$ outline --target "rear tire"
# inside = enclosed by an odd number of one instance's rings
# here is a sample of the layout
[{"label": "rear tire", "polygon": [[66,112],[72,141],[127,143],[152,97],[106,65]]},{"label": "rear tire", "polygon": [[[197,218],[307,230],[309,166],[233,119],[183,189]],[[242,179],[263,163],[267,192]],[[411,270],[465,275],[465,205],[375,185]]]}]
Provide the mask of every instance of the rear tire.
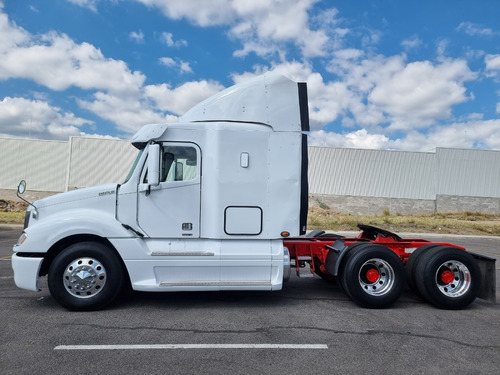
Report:
[{"label": "rear tire", "polygon": [[439,246],[435,244],[427,244],[416,249],[411,255],[406,263],[405,269],[406,273],[406,277],[407,283],[411,291],[415,293],[416,295],[421,296],[420,292],[418,290],[416,283],[415,276],[416,268],[422,255],[430,249]]},{"label": "rear tire", "polygon": [[422,296],[430,303],[440,308],[456,310],[465,308],[475,300],[480,289],[481,277],[479,266],[473,257],[465,251],[451,247],[439,246],[428,250],[420,259],[415,272],[415,278],[417,287]]},{"label": "rear tire", "polygon": [[125,280],[121,262],[115,252],[105,245],[97,242],[81,242],[69,246],[56,256],[50,267],[48,275],[48,286],[52,296],[58,303],[70,310],[85,311],[102,309],[113,301],[121,291]]},{"label": "rear tire", "polygon": [[343,265],[341,275],[342,285],[344,289],[354,302],[363,307],[372,308],[385,308],[397,301],[401,294],[404,286],[404,267],[402,261],[392,250],[380,245],[364,243],[355,248],[348,254]]},{"label": "rear tire", "polygon": [[337,277],[336,275],[336,280],[342,289],[348,296],[348,297],[352,299],[352,298],[349,291],[344,285],[344,276],[345,266],[346,264],[349,260],[351,256],[355,253],[355,249],[359,247],[359,246],[363,246],[367,244],[366,242],[359,242],[349,245],[345,251],[347,252],[344,256],[341,261],[341,265],[339,267]]}]

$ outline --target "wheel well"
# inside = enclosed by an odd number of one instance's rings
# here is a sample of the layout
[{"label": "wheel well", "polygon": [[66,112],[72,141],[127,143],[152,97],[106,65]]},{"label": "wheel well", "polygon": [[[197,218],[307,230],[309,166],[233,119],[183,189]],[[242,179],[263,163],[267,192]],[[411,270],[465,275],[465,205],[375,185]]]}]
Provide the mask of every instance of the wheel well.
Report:
[{"label": "wheel well", "polygon": [[[101,243],[105,245],[112,251],[117,252],[113,245],[105,238],[98,236],[90,234],[78,234],[62,239],[54,244],[47,252],[43,262],[40,269],[39,276],[43,276],[47,275],[50,267],[53,261],[58,254],[67,247],[80,242],[88,242],[88,241]],[[123,268],[128,278],[128,273],[124,264],[120,257],[119,257]]]}]

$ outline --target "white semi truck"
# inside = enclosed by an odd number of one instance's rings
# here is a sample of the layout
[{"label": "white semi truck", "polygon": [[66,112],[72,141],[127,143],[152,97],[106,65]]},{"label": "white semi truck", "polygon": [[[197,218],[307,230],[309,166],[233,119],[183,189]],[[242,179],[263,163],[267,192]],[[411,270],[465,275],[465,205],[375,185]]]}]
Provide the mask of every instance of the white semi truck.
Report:
[{"label": "white semi truck", "polygon": [[[38,292],[39,277],[47,275],[49,289],[54,299],[70,310],[90,310],[103,308],[114,300],[126,284],[135,290],[153,292],[242,290],[280,290],[294,267],[299,276],[310,276],[315,273],[327,279],[336,278],[348,295],[361,306],[378,308],[388,306],[397,300],[407,279],[412,288],[438,307],[455,309],[467,306],[478,296],[491,300],[495,297],[494,261],[468,252],[454,245],[432,243],[418,239],[404,240],[395,234],[369,226],[360,226],[362,232],[358,237],[348,238],[316,232],[305,237],[308,204],[307,161],[307,135],[309,124],[306,84],[294,82],[276,73],[268,73],[231,87],[197,105],[180,118],[178,123],[146,125],[133,136],[132,143],[140,152],[123,184],[109,184],[63,193],[31,203],[26,212],[24,230],[13,250],[12,264],[16,286]],[[25,190],[25,182],[19,185],[19,195]]]}]

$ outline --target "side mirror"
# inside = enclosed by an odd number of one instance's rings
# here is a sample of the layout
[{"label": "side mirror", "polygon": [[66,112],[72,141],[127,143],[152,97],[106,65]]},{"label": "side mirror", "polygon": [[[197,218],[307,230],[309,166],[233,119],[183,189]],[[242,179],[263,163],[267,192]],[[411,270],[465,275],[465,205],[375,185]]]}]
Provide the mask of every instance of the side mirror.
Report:
[{"label": "side mirror", "polygon": [[159,144],[149,144],[148,165],[148,184],[151,186],[158,186],[160,183],[160,157],[161,149]]},{"label": "side mirror", "polygon": [[24,194],[24,193],[26,189],[26,184],[25,180],[21,180],[21,181],[18,186],[17,191],[18,194]]},{"label": "side mirror", "polygon": [[26,184],[25,180],[21,180],[21,181],[18,186],[17,191],[17,197],[28,204],[34,208],[33,214],[32,214],[35,219],[38,217],[38,212],[36,206],[33,205],[33,204],[22,197],[19,195],[22,195],[26,190]]}]

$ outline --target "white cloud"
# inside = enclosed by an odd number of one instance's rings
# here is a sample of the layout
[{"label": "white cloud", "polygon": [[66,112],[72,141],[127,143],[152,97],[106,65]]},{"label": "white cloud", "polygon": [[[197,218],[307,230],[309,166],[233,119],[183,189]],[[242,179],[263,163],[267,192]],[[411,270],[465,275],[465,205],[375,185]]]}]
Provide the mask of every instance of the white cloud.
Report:
[{"label": "white cloud", "polygon": [[98,92],[94,94],[94,100],[90,101],[86,100],[78,100],[78,104],[82,107],[93,112],[102,118],[111,121],[116,124],[118,130],[129,134],[133,134],[143,125],[149,123],[160,123],[168,121],[173,117],[160,113],[149,105],[146,101],[135,97],[126,98],[103,92]]},{"label": "white cloud", "polygon": [[428,151],[438,147],[457,148],[469,148],[492,149],[500,150],[500,120],[472,120],[470,121],[432,127],[428,133],[423,133],[416,131],[408,131],[403,138],[390,139],[386,136],[382,134],[370,133],[365,129],[358,130],[353,132],[339,134],[334,132],[316,131],[311,132],[309,140],[309,144],[315,146],[320,146],[344,148],[388,149],[412,151]]},{"label": "white cloud", "polygon": [[53,90],[64,90],[72,86],[84,89],[98,89],[125,94],[138,91],[146,78],[142,73],[130,71],[124,62],[104,57],[100,50],[87,43],[77,44],[67,36],[52,32],[41,36],[40,41],[33,37],[29,39],[25,38],[22,43],[14,46],[0,54],[0,79],[17,78],[30,79]]},{"label": "white cloud", "polygon": [[[100,50],[88,43],[76,43],[66,35],[52,32],[36,36],[30,34],[23,29],[10,22],[5,14],[0,12],[0,32],[9,38],[0,38],[0,80],[18,78],[31,80],[52,90],[63,91],[71,87],[75,87],[92,92],[92,99],[75,99],[78,105],[102,118],[113,122],[118,130],[128,134],[133,133],[146,123],[154,123],[177,120],[176,114],[181,114],[198,102],[224,88],[214,81],[188,82],[174,89],[167,85],[143,86],[146,78],[141,72],[129,70],[125,62],[105,57]],[[85,120],[48,104],[50,94],[46,92],[37,96],[41,99],[32,101],[24,98],[5,98],[1,106],[0,121],[3,131],[15,135],[38,134],[40,138],[62,138],[72,135],[82,134],[79,128],[83,125],[92,125],[92,121]],[[159,60],[162,64],[175,68],[184,73],[193,72],[190,63],[180,60],[166,57]],[[136,32],[129,35],[140,42],[143,38],[143,32]],[[165,35],[167,44],[171,42],[175,45],[185,44],[181,41],[175,42],[170,35]],[[95,5],[95,2],[81,2],[77,5]]]},{"label": "white cloud", "polygon": [[181,73],[193,73],[193,71],[189,63],[178,59],[174,59],[169,57],[163,57],[159,59],[160,64],[161,64],[167,67],[174,68],[178,68]]},{"label": "white cloud", "polygon": [[60,108],[51,106],[46,102],[39,100],[31,100],[23,98],[17,98],[5,97],[0,102],[0,127],[3,133],[21,137],[47,138],[56,139],[67,139],[68,136],[81,135],[82,131],[79,129],[84,125],[92,125],[94,122],[77,117],[73,113],[65,112]]},{"label": "white cloud", "polygon": [[[464,83],[477,77],[462,59],[448,60],[438,63],[427,61],[407,63],[405,56],[367,56],[361,51],[353,49],[346,49],[337,52],[329,67],[338,74],[338,81],[325,81],[322,75],[313,70],[312,65],[296,62],[291,62],[274,65],[270,67],[296,81],[306,81],[308,85],[309,108],[311,124],[310,144],[335,147],[394,149],[424,151],[438,147],[474,147],[478,145],[489,148],[496,144],[495,136],[498,132],[498,122],[489,123],[482,120],[482,114],[472,114],[463,122],[437,126],[438,120],[452,118],[452,109],[455,105],[471,99],[471,94],[467,95]],[[232,76],[234,82],[241,82],[270,68],[262,66],[255,66],[254,71]],[[388,134],[398,134],[395,130],[403,130],[406,136],[390,139]],[[336,132],[324,130],[328,123],[330,129],[337,128]],[[343,131],[342,127],[350,127],[350,131]],[[475,134],[476,128],[485,130]]]},{"label": "white cloud", "polygon": [[344,83],[335,81],[326,83],[321,75],[313,70],[311,65],[294,61],[280,64],[274,64],[270,67],[256,66],[254,72],[248,72],[241,74],[233,74],[232,78],[235,84],[249,79],[257,75],[262,74],[268,70],[272,70],[282,74],[291,79],[300,82],[307,82],[308,92],[310,124],[312,130],[318,130],[322,128],[327,124],[337,119],[340,114],[345,110],[349,101],[351,94]]},{"label": "white cloud", "polygon": [[488,77],[492,77],[497,79],[500,78],[500,54],[490,54],[485,56],[486,76]]},{"label": "white cloud", "polygon": [[407,50],[414,49],[422,45],[422,41],[417,35],[414,35],[410,38],[405,40],[400,44]]},{"label": "white cloud", "polygon": [[169,84],[149,85],[145,87],[145,96],[152,100],[160,110],[170,112],[180,116],[196,104],[220,91],[225,88],[217,82],[203,80],[199,81],[187,82],[173,89]]},{"label": "white cloud", "polygon": [[244,56],[252,52],[262,56],[280,52],[280,45],[286,43],[295,43],[302,51],[302,55],[307,58],[325,55],[325,49],[329,41],[329,37],[325,31],[320,28],[312,30],[308,12],[318,0],[311,0],[255,1],[235,0],[233,4],[237,16],[230,32],[231,36],[242,41],[243,45],[242,49],[235,51],[234,56]]},{"label": "white cloud", "polygon": [[[467,92],[465,83],[478,77],[463,60],[446,58],[447,39],[439,41],[436,61],[410,61],[405,54],[390,56],[376,55],[373,48],[383,35],[377,30],[362,30],[363,34],[343,27],[338,10],[315,7],[319,0],[206,0],[202,2],[187,0],[134,0],[154,9],[160,9],[166,17],[177,20],[184,19],[199,27],[222,26],[229,37],[242,44],[233,56],[244,57],[254,52],[270,61],[269,66],[254,66],[252,72],[232,75],[234,81],[238,82],[272,68],[295,80],[307,81],[312,132],[311,140],[320,144],[338,147],[387,148],[414,150],[426,150],[436,147],[473,147],[477,145],[499,149],[498,122],[483,120],[480,116],[457,120],[454,124],[437,126],[441,122],[452,119],[454,106],[472,99],[474,94]],[[115,124],[123,132],[132,133],[145,123],[171,121],[195,104],[224,88],[217,82],[203,80],[183,83],[176,87],[168,84],[152,84],[145,86],[146,78],[143,73],[131,70],[125,62],[107,57],[96,47],[88,43],[77,43],[66,35],[54,32],[35,36],[13,23],[2,11],[3,5],[0,1],[0,81],[14,78],[29,79],[52,90],[64,90],[75,87],[85,90],[92,98],[76,101],[80,106]],[[59,134],[78,132],[81,126],[91,122],[49,105],[50,94],[34,100],[19,101],[16,107],[29,108],[42,119],[53,118],[30,124],[32,130],[38,126],[41,132]],[[191,64],[172,55],[157,60],[176,73],[192,73]],[[485,76],[500,77],[500,55],[490,54],[485,57]],[[464,21],[457,29],[470,35],[492,36],[496,31]],[[163,32],[159,38],[167,47],[179,48],[188,45],[185,40],[175,38],[171,32]],[[400,43],[406,49],[416,48],[424,43],[416,34]],[[99,0],[67,0],[77,5],[96,11]],[[352,35],[364,49],[345,48],[346,35]],[[134,31],[128,36],[137,42],[145,41],[143,31]],[[320,74],[317,65],[329,60],[326,74]],[[289,61],[288,50],[300,51],[296,61]],[[22,118],[18,130],[26,130],[26,119]],[[325,131],[326,125],[338,133]],[[500,114],[500,102],[495,108]],[[4,103],[4,111],[10,107]]]},{"label": "white cloud", "polygon": [[469,35],[474,36],[492,36],[497,35],[500,33],[495,31],[490,28],[484,27],[480,25],[469,22],[463,22],[457,27],[457,31],[462,31]]},{"label": "white cloud", "polygon": [[176,20],[182,19],[186,19],[194,24],[202,27],[226,24],[230,22],[235,16],[232,6],[232,2],[224,0],[203,0],[203,2],[185,0],[181,1],[177,0],[135,0],[149,7],[154,7],[160,9],[166,17]]},{"label": "white cloud", "polygon": [[173,58],[167,57],[161,57],[163,58],[159,58],[159,63],[167,67],[175,67],[177,64]]},{"label": "white cloud", "polygon": [[475,79],[477,75],[471,71],[464,60],[458,59],[454,60],[448,59],[438,63],[433,63],[429,61],[419,61],[408,63],[405,55],[385,56],[367,56],[352,50],[342,51],[337,52],[328,67],[328,71],[337,75],[340,83],[345,86],[345,90],[341,115],[346,116],[352,115],[354,121],[357,125],[370,127],[390,125],[387,130],[409,130],[416,127],[423,128],[430,126],[439,119],[445,119],[450,117],[453,106],[471,99],[472,95],[466,93],[465,82]]},{"label": "white cloud", "polygon": [[500,120],[490,120],[476,121],[472,120],[467,122],[458,123],[454,123],[448,126],[439,126],[432,130],[427,136],[429,143],[433,143],[435,147],[471,148],[483,148],[500,149]]},{"label": "white cloud", "polygon": [[375,87],[368,96],[368,100],[387,114],[391,124],[390,128],[407,130],[417,127],[426,127],[439,119],[450,118],[452,106],[469,100],[464,83],[477,77],[468,67],[464,60],[452,60],[435,65],[428,61],[411,62],[385,79],[377,82]]},{"label": "white cloud", "polygon": [[180,71],[184,73],[192,73],[193,71],[189,63],[187,62],[181,61],[180,64]]},{"label": "white cloud", "polygon": [[[17,45],[27,43],[30,39],[30,35],[24,29],[9,21],[8,16],[4,13],[0,12],[0,56],[8,51],[13,47]],[[0,2],[0,11],[4,10],[3,9],[3,4],[4,3]]]},{"label": "white cloud", "polygon": [[87,8],[93,11],[93,12],[97,12],[97,7],[96,5],[99,0],[65,0],[81,7]]},{"label": "white cloud", "polygon": [[167,45],[169,47],[180,47],[187,46],[187,41],[181,39],[179,40],[174,40],[173,35],[172,33],[167,32],[163,32],[161,35],[161,41]]},{"label": "white cloud", "polygon": [[376,149],[386,149],[391,144],[390,140],[386,136],[378,134],[368,134],[367,129],[361,129],[354,132],[339,134],[332,132],[326,132],[322,130],[311,132],[309,142],[310,145],[315,146],[322,146],[342,148],[353,148]]},{"label": "white cloud", "polygon": [[[241,41],[243,47],[234,52],[234,56],[243,57],[253,52],[261,56],[276,54],[280,55],[283,49],[280,45],[288,43],[295,43],[301,50],[305,57],[323,56],[330,38],[327,32],[323,29],[324,25],[319,23],[317,29],[312,29],[308,13],[319,0],[234,0],[230,1],[222,0],[187,1],[169,0],[135,0],[150,7],[159,8],[166,17],[174,20],[185,19],[200,27],[215,26],[226,26],[230,28],[229,35],[233,38]],[[168,46],[182,46],[184,41],[175,42],[170,33],[164,33],[163,37]],[[328,10],[324,13],[334,17],[337,13],[336,11]],[[346,31],[338,29],[337,34],[342,35]]]},{"label": "white cloud", "polygon": [[131,40],[139,44],[140,44],[144,43],[145,39],[144,33],[141,31],[135,32],[137,31],[132,31],[134,32],[130,32],[129,37]]}]

